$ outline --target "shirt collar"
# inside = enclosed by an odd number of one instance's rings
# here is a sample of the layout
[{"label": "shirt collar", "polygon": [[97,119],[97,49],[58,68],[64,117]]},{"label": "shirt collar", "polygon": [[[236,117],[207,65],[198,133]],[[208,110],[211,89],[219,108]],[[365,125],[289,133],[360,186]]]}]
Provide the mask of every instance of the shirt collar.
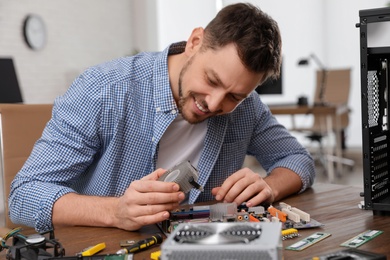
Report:
[{"label": "shirt collar", "polygon": [[174,99],[169,81],[169,77],[168,68],[167,58],[169,50],[169,46],[161,52],[157,57],[154,64],[152,83],[155,89],[154,94],[154,100],[155,108],[157,113],[163,113],[167,112],[171,113],[175,109],[177,113],[177,107]]}]

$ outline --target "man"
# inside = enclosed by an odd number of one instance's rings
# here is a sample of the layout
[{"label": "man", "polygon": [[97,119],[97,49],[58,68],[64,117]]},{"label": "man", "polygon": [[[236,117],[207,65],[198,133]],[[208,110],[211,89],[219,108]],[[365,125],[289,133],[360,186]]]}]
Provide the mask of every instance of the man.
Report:
[{"label": "man", "polygon": [[[215,199],[221,201],[241,203],[246,202],[248,206],[280,199],[291,194],[303,191],[313,183],[314,175],[313,160],[304,148],[275,119],[253,90],[268,78],[279,75],[281,59],[281,41],[278,26],[270,17],[252,5],[243,3],[224,7],[207,27],[194,29],[187,42],[173,44],[161,53],[145,53],[112,61],[89,69],[77,78],[66,93],[54,102],[53,115],[27,161],[12,183],[9,199],[10,217],[13,222],[33,226],[41,232],[58,225],[112,226],[128,230],[136,230],[145,225],[159,222],[169,218],[169,211],[178,207],[180,203],[188,199],[188,203]],[[176,183],[156,181],[167,169],[184,160],[188,160],[198,168],[200,174],[198,183],[204,187],[203,193],[192,188],[187,199]],[[264,179],[247,167],[241,170],[246,154],[255,156],[269,175]]]}]

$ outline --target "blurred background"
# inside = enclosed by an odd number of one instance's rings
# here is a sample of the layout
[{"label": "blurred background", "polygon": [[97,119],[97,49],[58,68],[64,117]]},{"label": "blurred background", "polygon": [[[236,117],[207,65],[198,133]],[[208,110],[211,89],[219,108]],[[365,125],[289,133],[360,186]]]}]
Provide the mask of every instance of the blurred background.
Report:
[{"label": "blurred background", "polygon": [[[223,6],[241,1],[213,0],[117,0],[113,1],[101,0],[22,0],[16,1],[0,0],[0,58],[12,58],[24,103],[52,103],[56,97],[64,93],[75,78],[88,67],[108,60],[142,51],[161,51],[172,42],[186,40],[195,27],[205,27]],[[359,31],[354,25],[359,22],[359,10],[386,7],[390,1],[380,0],[257,0],[247,1],[258,6],[277,21],[281,31],[283,43],[282,93],[260,96],[266,104],[296,103],[300,96],[307,96],[309,104],[313,102],[318,64],[312,62],[305,66],[298,66],[299,60],[314,54],[327,69],[351,68],[351,90],[348,104],[351,110],[349,126],[345,131],[345,144],[352,151],[358,151],[357,160],[362,145],[361,128],[360,68]],[[26,18],[32,14],[37,15],[42,19],[46,34],[43,46],[37,50],[32,48],[26,43],[24,28]],[[292,126],[290,117],[281,115],[276,118],[288,128]],[[313,119],[307,116],[298,116],[296,120],[304,125],[310,125]],[[297,133],[297,137],[306,144],[307,140]]]}]

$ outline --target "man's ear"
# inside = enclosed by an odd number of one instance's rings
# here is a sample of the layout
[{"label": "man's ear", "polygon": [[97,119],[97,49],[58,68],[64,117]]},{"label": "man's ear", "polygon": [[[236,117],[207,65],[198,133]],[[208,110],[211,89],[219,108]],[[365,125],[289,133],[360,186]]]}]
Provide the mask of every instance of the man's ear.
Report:
[{"label": "man's ear", "polygon": [[185,52],[189,57],[193,56],[200,48],[202,46],[204,34],[204,29],[200,27],[198,27],[193,30],[188,40],[186,45]]}]

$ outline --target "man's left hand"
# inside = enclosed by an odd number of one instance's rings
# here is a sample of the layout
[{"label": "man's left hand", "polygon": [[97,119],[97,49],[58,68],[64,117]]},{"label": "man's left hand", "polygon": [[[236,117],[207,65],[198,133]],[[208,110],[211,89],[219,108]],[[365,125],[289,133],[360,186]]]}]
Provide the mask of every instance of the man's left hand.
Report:
[{"label": "man's left hand", "polygon": [[248,168],[243,168],[230,176],[225,180],[221,187],[217,187],[213,188],[212,193],[218,201],[230,202],[234,202],[239,205],[245,202],[248,207],[255,206],[263,202],[272,203],[275,199],[272,189],[259,174],[254,172]]}]

